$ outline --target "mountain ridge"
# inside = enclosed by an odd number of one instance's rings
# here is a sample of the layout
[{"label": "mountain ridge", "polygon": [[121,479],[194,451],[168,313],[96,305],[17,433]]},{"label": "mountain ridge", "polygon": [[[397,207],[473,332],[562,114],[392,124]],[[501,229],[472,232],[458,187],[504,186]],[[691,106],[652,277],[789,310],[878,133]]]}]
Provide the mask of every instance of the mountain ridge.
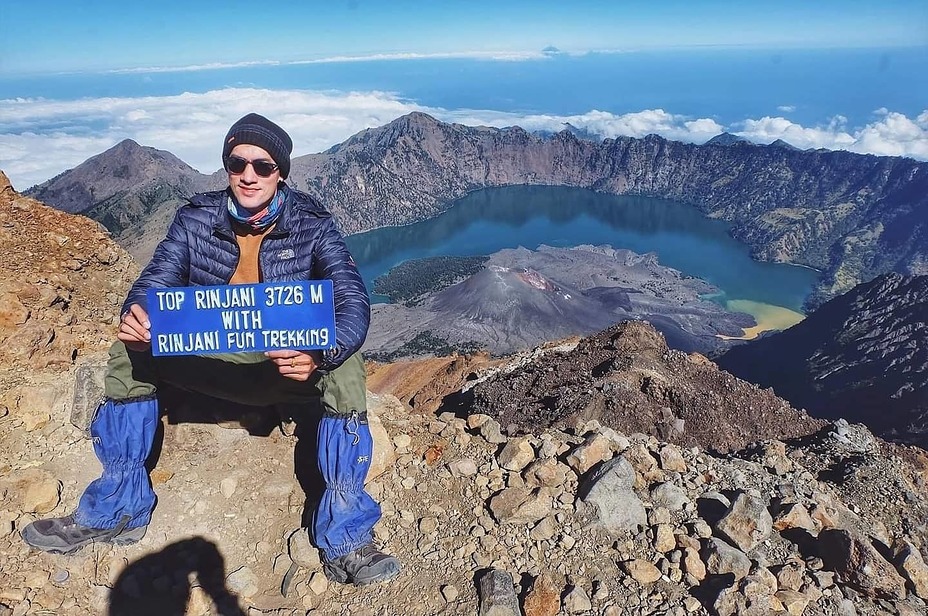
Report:
[{"label": "mountain ridge", "polygon": [[[51,200],[56,208],[69,213],[84,213],[100,203],[117,195],[122,191],[131,191],[154,181],[160,181],[164,175],[175,173],[184,177],[195,178],[201,174],[169,152],[141,145],[131,139],[125,139],[105,151],[92,157],[77,167],[25,191],[26,195],[40,195]],[[190,187],[199,189],[199,185],[193,181]],[[84,187],[88,190],[74,190]]]},{"label": "mountain ridge", "polygon": [[[732,223],[731,235],[751,247],[753,256],[759,260],[791,263],[815,268],[823,273],[809,304],[810,309],[866,280],[890,271],[908,274],[928,273],[928,164],[906,158],[877,156],[837,151],[801,151],[775,145],[690,145],[650,135],[643,138],[619,137],[598,143],[581,139],[566,129],[549,137],[538,137],[519,127],[493,128],[444,123],[422,112],[413,112],[382,126],[362,131],[322,153],[293,158],[290,183],[320,198],[332,212],[343,231],[349,234],[384,226],[405,225],[437,215],[472,190],[515,184],[567,185],[616,194],[643,195],[682,201],[696,207],[705,215]],[[169,219],[163,216],[143,236],[161,237]],[[55,206],[56,197],[45,188],[27,193]],[[199,181],[220,183],[216,175],[198,177]],[[132,254],[150,254],[153,244]]]}]

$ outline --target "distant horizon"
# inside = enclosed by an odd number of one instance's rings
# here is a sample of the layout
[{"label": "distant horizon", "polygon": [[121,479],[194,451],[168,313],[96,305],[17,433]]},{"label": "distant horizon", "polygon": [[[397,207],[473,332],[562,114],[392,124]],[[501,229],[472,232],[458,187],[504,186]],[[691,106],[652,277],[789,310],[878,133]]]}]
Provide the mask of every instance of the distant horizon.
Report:
[{"label": "distant horizon", "polygon": [[688,51],[766,51],[774,53],[786,51],[863,50],[928,49],[928,36],[925,42],[892,42],[878,45],[868,44],[853,45],[849,44],[812,45],[807,43],[794,45],[778,46],[746,43],[740,44],[713,44],[665,45],[648,47],[588,49],[571,51],[552,46],[539,49],[509,50],[469,50],[438,52],[389,52],[353,55],[349,54],[328,55],[319,57],[283,60],[275,59],[254,59],[235,62],[214,62],[195,64],[158,65],[76,69],[68,70],[52,69],[30,72],[8,72],[7,77],[50,77],[72,75],[105,75],[194,72],[259,67],[281,67],[314,64],[335,64],[418,61],[423,60],[461,59],[491,62],[532,62],[543,61],[560,56],[615,55]]},{"label": "distant horizon", "polygon": [[115,0],[94,0],[78,3],[68,0],[45,0],[40,6],[12,2],[0,3],[0,70],[7,75],[32,75],[58,71],[136,70],[153,67],[215,66],[273,62],[320,61],[333,57],[454,56],[537,54],[549,47],[568,53],[584,53],[596,50],[670,49],[705,46],[768,48],[864,48],[928,45],[928,3],[918,0],[816,0],[756,0],[748,4],[737,0],[663,0],[659,3],[619,3],[606,0],[585,0],[571,4],[539,0],[509,0],[503,3],[483,0],[446,0],[437,4],[405,0],[360,0],[288,3],[261,8],[240,0],[226,0],[220,5],[173,0],[152,3],[127,3]]}]

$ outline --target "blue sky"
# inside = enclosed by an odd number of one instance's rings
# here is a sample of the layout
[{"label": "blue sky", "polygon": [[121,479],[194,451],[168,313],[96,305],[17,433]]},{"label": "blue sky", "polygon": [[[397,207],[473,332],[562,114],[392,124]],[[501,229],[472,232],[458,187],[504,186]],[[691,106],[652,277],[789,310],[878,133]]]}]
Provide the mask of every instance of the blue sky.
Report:
[{"label": "blue sky", "polygon": [[267,2],[228,0],[221,2],[162,0],[155,2],[128,2],[124,0],[56,0],[32,2],[0,1],[0,73],[21,74],[61,71],[86,71],[244,62],[314,60],[342,56],[375,56],[385,54],[464,54],[536,52],[549,45],[570,52],[714,45],[768,47],[864,47],[928,45],[928,3],[923,0],[737,0],[591,1],[467,0],[418,0]]}]

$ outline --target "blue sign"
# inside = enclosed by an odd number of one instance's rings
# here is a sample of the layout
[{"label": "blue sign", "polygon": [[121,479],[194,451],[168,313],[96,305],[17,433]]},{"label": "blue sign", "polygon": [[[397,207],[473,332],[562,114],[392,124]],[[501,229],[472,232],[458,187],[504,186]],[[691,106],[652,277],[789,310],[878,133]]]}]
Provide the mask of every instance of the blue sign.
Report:
[{"label": "blue sign", "polygon": [[276,283],[160,288],[148,289],[147,293],[153,355],[196,355],[218,353],[256,352],[287,349],[292,350],[330,349],[336,346],[333,285],[331,280]]}]

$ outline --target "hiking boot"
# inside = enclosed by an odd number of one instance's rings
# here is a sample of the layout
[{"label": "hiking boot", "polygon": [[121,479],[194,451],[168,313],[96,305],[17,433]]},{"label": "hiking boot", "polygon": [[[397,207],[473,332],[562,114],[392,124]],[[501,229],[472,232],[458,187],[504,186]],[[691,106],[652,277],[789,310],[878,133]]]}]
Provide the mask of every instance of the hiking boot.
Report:
[{"label": "hiking boot", "polygon": [[387,581],[397,576],[400,572],[400,563],[396,558],[377,549],[373,543],[369,543],[345,555],[333,560],[324,560],[323,570],[327,578],[333,581],[341,583],[350,583],[360,586]]},{"label": "hiking boot", "polygon": [[137,542],[145,536],[147,526],[125,529],[129,519],[126,515],[117,527],[110,529],[95,529],[78,524],[72,514],[64,517],[38,520],[26,526],[21,532],[22,539],[29,545],[40,550],[56,554],[70,554],[89,544],[96,543],[111,543],[117,545],[129,545]]}]

